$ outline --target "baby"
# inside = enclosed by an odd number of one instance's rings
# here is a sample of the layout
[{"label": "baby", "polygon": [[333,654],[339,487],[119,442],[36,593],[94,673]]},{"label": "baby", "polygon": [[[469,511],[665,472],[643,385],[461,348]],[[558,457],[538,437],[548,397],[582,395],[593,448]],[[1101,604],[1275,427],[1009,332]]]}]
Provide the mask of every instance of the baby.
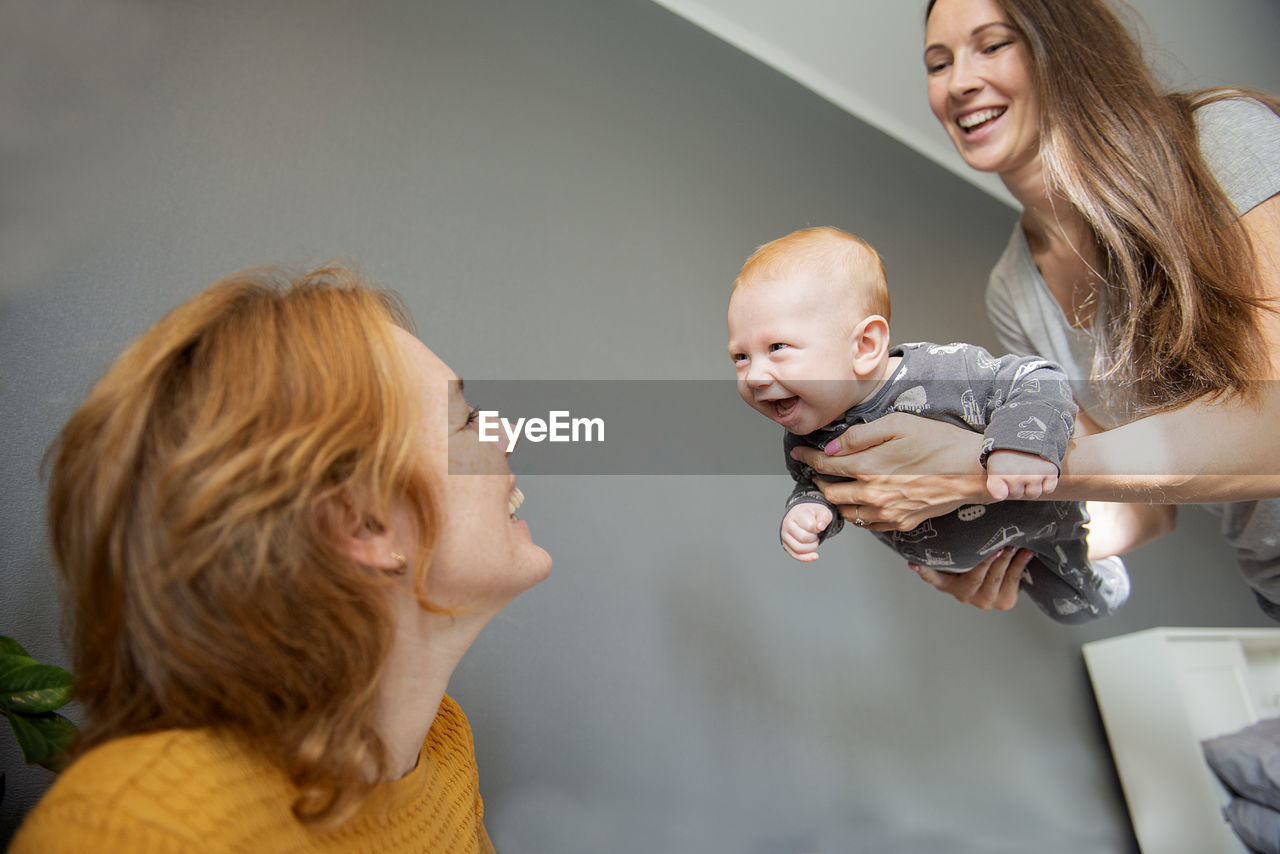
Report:
[{"label": "baby", "polygon": [[[889,299],[884,269],[876,252],[860,238],[825,226],[798,231],[760,247],[745,264],[734,285],[728,311],[729,353],[735,365],[738,391],[747,404],[784,427],[788,469],[796,483],[780,528],[783,547],[795,560],[816,560],[818,544],[844,527],[842,518],[813,482],[814,470],[790,458],[790,451],[802,443],[821,449],[850,426],[902,410],[985,433],[980,455],[992,494],[1020,500],[1053,492],[1074,425],[1076,408],[1066,376],[1053,363],[1037,357],[994,356],[974,345],[889,344]],[[1003,548],[1026,548],[1034,554],[1020,585],[1049,617],[1068,624],[1111,614],[1129,595],[1129,578],[1119,557],[1090,562],[1087,557],[1087,514],[1080,502],[1008,500],[989,505],[967,505],[906,532],[872,532],[907,560],[947,572],[965,572]]]}]

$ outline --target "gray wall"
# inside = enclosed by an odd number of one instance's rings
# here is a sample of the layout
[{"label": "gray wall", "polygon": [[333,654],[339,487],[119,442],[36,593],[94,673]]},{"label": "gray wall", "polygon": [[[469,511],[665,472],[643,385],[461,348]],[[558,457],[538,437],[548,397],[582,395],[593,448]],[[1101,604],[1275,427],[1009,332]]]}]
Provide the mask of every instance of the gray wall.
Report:
[{"label": "gray wall", "polygon": [[[8,0],[3,8],[3,305],[0,309],[0,627],[45,659],[64,661],[43,521],[39,458],[59,425],[116,353],[160,314],[218,276],[245,265],[347,258],[407,297],[425,341],[466,377],[490,379],[728,379],[724,319],[728,282],[753,246],[801,225],[831,223],[859,232],[882,250],[892,277],[895,338],[992,341],[978,298],[988,265],[1002,246],[1014,213],[977,189],[647,0],[493,0],[166,3],[160,0]],[[826,546],[816,566],[790,562],[775,543],[779,505],[789,486],[779,464],[776,475],[675,477],[543,475],[522,479],[533,536],[556,556],[552,579],[514,603],[481,637],[450,686],[475,727],[489,828],[505,854],[596,852],[1129,852],[1135,847],[1078,650],[1082,641],[1157,625],[1264,625],[1205,513],[1187,508],[1179,534],[1133,557],[1134,599],[1120,616],[1084,629],[1060,628],[1027,604],[1006,615],[986,615],[931,592],[873,539],[851,530]],[[1,840],[49,780],[45,771],[21,767],[9,739],[0,739],[0,762],[9,775]],[[668,442],[716,441],[673,418]],[[742,406],[742,430],[761,419]]]}]

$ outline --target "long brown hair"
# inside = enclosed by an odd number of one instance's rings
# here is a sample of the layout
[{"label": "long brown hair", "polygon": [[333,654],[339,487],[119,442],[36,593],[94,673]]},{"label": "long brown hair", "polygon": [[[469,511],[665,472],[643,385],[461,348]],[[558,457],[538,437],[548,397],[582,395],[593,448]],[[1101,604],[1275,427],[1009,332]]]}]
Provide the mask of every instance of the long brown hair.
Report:
[{"label": "long brown hair", "polygon": [[1139,415],[1178,408],[1193,400],[1231,393],[1252,397],[1270,361],[1259,313],[1272,308],[1262,291],[1254,251],[1235,210],[1201,155],[1193,115],[1197,106],[1231,97],[1253,97],[1280,114],[1280,101],[1259,92],[1221,88],[1191,93],[1164,93],[1143,60],[1139,45],[1104,0],[995,0],[1027,42],[1041,105],[1040,152],[1050,197],[1065,198],[1091,226],[1105,262],[1098,293],[1104,323],[1094,330],[1098,343],[1092,372],[1105,394]]},{"label": "long brown hair", "polygon": [[[385,581],[338,550],[329,527],[337,505],[359,496],[381,510],[397,495],[406,499],[416,516],[425,556],[434,542],[436,512],[430,483],[414,457],[414,402],[390,326],[409,324],[394,298],[369,288],[351,269],[332,266],[297,275],[278,269],[234,273],[171,312],[123,352],[69,420],[50,449],[49,515],[54,553],[63,582],[78,695],[88,711],[81,751],[115,737],[170,728],[223,727],[283,769],[299,788],[293,811],[304,821],[336,824],[354,812],[386,764],[385,749],[372,726],[374,693],[392,640]],[[414,569],[421,601],[427,560]]]}]

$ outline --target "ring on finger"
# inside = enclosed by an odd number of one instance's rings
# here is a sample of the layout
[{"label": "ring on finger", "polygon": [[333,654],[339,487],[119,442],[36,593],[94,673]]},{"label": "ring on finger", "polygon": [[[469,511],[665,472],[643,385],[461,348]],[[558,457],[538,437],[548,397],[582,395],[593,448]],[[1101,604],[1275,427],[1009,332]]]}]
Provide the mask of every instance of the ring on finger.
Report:
[{"label": "ring on finger", "polygon": [[855,508],[855,515],[854,524],[859,527],[864,527],[866,523],[865,523],[860,516],[860,508]]}]

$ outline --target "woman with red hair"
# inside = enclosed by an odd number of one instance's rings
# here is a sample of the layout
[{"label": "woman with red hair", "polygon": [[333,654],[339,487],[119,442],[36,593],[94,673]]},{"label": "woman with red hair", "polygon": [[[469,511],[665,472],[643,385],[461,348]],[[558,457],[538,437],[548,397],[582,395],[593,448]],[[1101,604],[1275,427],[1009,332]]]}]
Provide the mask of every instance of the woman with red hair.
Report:
[{"label": "woman with red hair", "polygon": [[343,267],[330,267],[297,275],[273,269],[236,273],[177,308],[128,348],[69,420],[50,452],[49,522],[71,630],[76,690],[87,717],[74,761],[27,818],[10,849],[17,854],[64,851],[489,851],[469,724],[444,690],[458,661],[486,623],[511,600],[547,576],[552,562],[513,513],[522,499],[502,449],[479,440],[456,375],[411,334],[396,301]]}]

